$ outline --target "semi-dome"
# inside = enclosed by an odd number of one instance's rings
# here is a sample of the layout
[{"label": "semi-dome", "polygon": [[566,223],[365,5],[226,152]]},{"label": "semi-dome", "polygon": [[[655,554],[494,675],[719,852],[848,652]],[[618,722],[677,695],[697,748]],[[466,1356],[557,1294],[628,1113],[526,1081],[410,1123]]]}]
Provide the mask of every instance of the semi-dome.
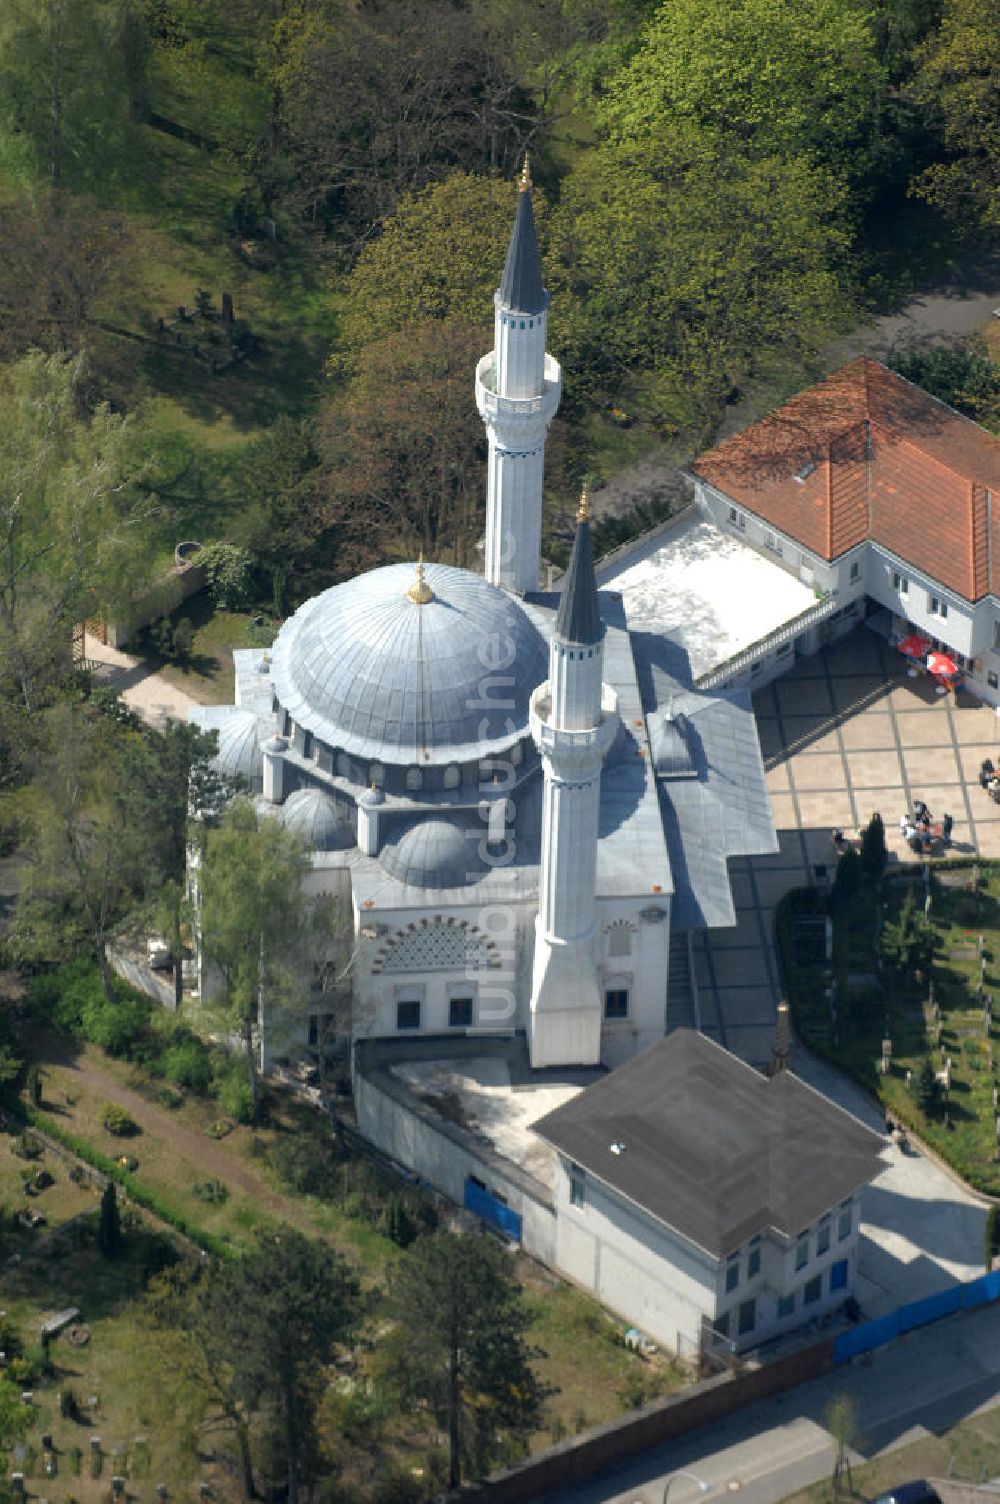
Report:
[{"label": "semi-dome", "polygon": [[262,777],[262,755],[258,734],[258,724],[256,716],[250,710],[236,710],[218,727],[218,752],[214,760],[222,772],[229,777],[242,777],[253,787],[259,785]]},{"label": "semi-dome", "polygon": [[279,810],[279,819],[285,829],[302,837],[311,849],[319,851],[347,850],[356,844],[348,809],[320,789],[302,789],[291,793]]},{"label": "semi-dome", "polygon": [[497,755],[527,734],[529,695],[548,674],[548,645],[520,603],[471,572],[439,564],[427,565],[416,585],[414,565],[400,564],[378,569],[336,586],[305,603],[283,626],[272,650],[272,683],[284,711],[322,742],[357,757],[401,765],[439,765]]},{"label": "semi-dome", "polygon": [[460,887],[477,880],[486,871],[478,849],[485,832],[485,825],[474,827],[457,819],[427,818],[409,826],[386,843],[380,857],[383,868],[400,882],[421,888],[440,889]]}]

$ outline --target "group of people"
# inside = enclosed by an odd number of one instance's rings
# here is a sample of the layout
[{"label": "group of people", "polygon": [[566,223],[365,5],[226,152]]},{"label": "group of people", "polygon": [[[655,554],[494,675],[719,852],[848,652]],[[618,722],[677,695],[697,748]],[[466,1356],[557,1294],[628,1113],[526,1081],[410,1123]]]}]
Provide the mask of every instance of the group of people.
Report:
[{"label": "group of people", "polygon": [[985,789],[996,802],[1000,802],[1000,777],[991,758],[986,757],[981,764],[979,774],[979,780],[981,787]]},{"label": "group of people", "polygon": [[939,833],[932,829],[933,818],[925,802],[919,799],[915,804],[912,813],[904,813],[900,819],[900,829],[902,837],[913,851],[924,854],[930,854],[935,839],[940,839],[946,849],[951,843],[951,836],[954,820],[949,814],[944,814]]}]

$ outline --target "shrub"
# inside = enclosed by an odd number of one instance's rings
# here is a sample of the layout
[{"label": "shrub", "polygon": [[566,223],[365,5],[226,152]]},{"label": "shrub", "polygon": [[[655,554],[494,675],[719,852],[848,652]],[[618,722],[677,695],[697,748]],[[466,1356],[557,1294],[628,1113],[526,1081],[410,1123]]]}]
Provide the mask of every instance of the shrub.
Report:
[{"label": "shrub", "polygon": [[223,1204],[229,1197],[228,1187],[218,1179],[209,1179],[193,1185],[193,1194],[205,1202],[215,1204]]},{"label": "shrub", "polygon": [[106,1001],[99,973],[95,964],[87,959],[81,959],[34,977],[29,986],[27,996],[28,1005],[39,1018],[63,1032],[78,1033],[82,1031],[84,1010],[89,1003]]},{"label": "shrub", "polygon": [[873,877],[878,877],[884,872],[887,861],[887,852],[884,826],[881,815],[876,811],[862,831],[861,840],[860,859],[861,865],[865,872]]},{"label": "shrub", "polygon": [[102,1118],[104,1129],[116,1136],[130,1136],[140,1131],[138,1126],[125,1109],[116,1103],[110,1102],[105,1105]]},{"label": "shrub", "polygon": [[227,1069],[223,1075],[217,1078],[215,1085],[215,1096],[225,1113],[239,1123],[248,1124],[253,1121],[253,1105],[251,1091],[244,1064],[235,1060]]},{"label": "shrub", "polygon": [[928,1118],[937,1107],[940,1091],[940,1086],[937,1080],[932,1061],[929,1056],[925,1056],[913,1083],[914,1100]]},{"label": "shrub", "polygon": [[272,1165],[283,1182],[297,1192],[331,1199],[336,1195],[339,1188],[332,1142],[317,1135],[297,1133],[280,1138],[271,1149],[270,1158]]},{"label": "shrub", "polygon": [[173,1084],[201,1094],[207,1094],[212,1082],[212,1062],[210,1050],[197,1036],[189,1033],[179,1033],[165,1051],[162,1060],[164,1076]]},{"label": "shrub", "polygon": [[148,1006],[132,993],[123,994],[110,1003],[102,992],[96,997],[89,999],[82,1011],[82,1029],[86,1038],[99,1046],[113,1057],[127,1056],[142,1036],[148,1023]]},{"label": "shrub", "polygon": [[203,551],[200,561],[204,566],[210,592],[216,606],[228,610],[236,610],[247,604],[250,597],[253,563],[252,554],[246,549],[229,543],[219,542],[208,546]]},{"label": "shrub", "polygon": [[848,847],[840,856],[837,864],[833,888],[833,895],[836,900],[845,900],[854,895],[860,887],[863,873],[862,859],[853,848]]}]

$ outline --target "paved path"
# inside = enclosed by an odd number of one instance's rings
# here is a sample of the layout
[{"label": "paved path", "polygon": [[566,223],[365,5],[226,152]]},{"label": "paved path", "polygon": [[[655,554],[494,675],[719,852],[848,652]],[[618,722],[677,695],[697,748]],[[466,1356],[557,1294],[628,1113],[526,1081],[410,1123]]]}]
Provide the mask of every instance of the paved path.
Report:
[{"label": "paved path", "polygon": [[189,709],[199,703],[148,666],[144,661],[110,646],[87,634],[85,638],[85,655],[88,661],[104,665],[103,681],[117,690],[126,704],[137,714],[152,725],[160,729],[169,719],[187,721]]},{"label": "paved path", "polygon": [[[594,1481],[545,1496],[549,1504],[660,1504],[666,1482],[678,1469],[688,1469],[710,1485],[705,1504],[735,1492],[744,1504],[775,1504],[797,1490],[830,1477],[835,1448],[822,1420],[831,1397],[845,1391],[854,1397],[862,1440],[860,1456],[873,1457],[933,1432],[938,1434],[972,1413],[1000,1404],[1000,1307],[992,1306],[943,1321],[898,1341],[874,1354],[869,1362],[858,1361],[825,1378],[745,1410],[726,1421],[648,1451],[635,1460]],[[680,1478],[670,1491],[670,1504],[693,1504],[702,1497],[695,1483]]]}]

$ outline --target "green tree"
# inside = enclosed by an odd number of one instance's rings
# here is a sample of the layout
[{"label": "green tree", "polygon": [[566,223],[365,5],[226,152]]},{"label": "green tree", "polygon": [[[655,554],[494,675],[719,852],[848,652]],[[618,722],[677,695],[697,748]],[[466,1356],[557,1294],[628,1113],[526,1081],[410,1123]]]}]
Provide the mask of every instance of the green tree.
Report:
[{"label": "green tree", "polygon": [[84,950],[97,961],[107,1001],[114,1004],[116,993],[106,951],[111,938],[145,902],[150,877],[148,807],[138,795],[133,776],[138,735],[81,706],[69,703],[54,707],[46,716],[45,747],[37,774],[20,798],[28,829],[24,848],[27,861],[10,940],[13,953],[24,964],[52,963]]},{"label": "green tree", "polygon": [[863,869],[869,876],[878,878],[884,872],[888,856],[885,837],[884,823],[880,814],[876,811],[862,831],[861,837],[860,858]]},{"label": "green tree", "polygon": [[567,179],[553,227],[552,292],[555,349],[582,385],[619,392],[622,370],[650,373],[645,386],[653,417],[665,427],[714,431],[720,407],[736,383],[778,361],[806,360],[850,311],[845,265],[850,237],[843,220],[844,195],[830,174],[800,158],[747,158],[738,148],[679,127],[662,140],[606,144],[583,157]]},{"label": "green tree", "polygon": [[886,361],[898,373],[970,418],[996,430],[1000,423],[1000,366],[991,359],[983,342],[973,341],[961,347],[929,347],[925,349],[891,354]]},{"label": "green tree", "polygon": [[393,1270],[390,1294],[398,1323],[392,1341],[396,1372],[405,1391],[430,1404],[449,1438],[449,1485],[456,1488],[470,1472],[484,1474],[495,1461],[517,1449],[537,1424],[546,1393],[530,1365],[534,1353],[524,1338],[530,1322],[508,1253],[489,1238],[440,1232],[419,1239]]},{"label": "green tree", "polygon": [[103,181],[120,166],[129,106],[126,72],[125,13],[121,0],[6,0],[0,11],[0,163],[28,186],[45,181],[55,193],[65,185],[84,186]]},{"label": "green tree", "polygon": [[[488,341],[492,320],[492,304],[513,223],[517,191],[514,182],[457,171],[438,182],[403,196],[393,213],[383,220],[380,234],[366,244],[348,277],[334,369],[347,365],[366,344],[431,321],[446,321],[466,325]],[[544,250],[547,216],[544,196],[535,188],[533,202],[540,243]]]},{"label": "green tree", "polygon": [[112,1258],[117,1254],[120,1244],[121,1228],[115,1181],[108,1181],[102,1193],[99,1216],[99,1245],[102,1255],[107,1258]]},{"label": "green tree", "polygon": [[851,1451],[856,1448],[858,1440],[855,1401],[852,1395],[842,1392],[833,1397],[827,1405],[824,1415],[824,1423],[835,1444],[836,1448],[832,1481],[835,1498],[839,1498],[845,1487],[848,1495],[853,1495],[853,1483],[850,1456]]},{"label": "green tree", "polygon": [[935,941],[935,932],[921,910],[917,908],[913,887],[907,890],[897,918],[884,923],[879,942],[883,961],[900,975],[907,978],[919,971],[927,971],[932,963]]},{"label": "green tree", "polygon": [[101,406],[91,417],[79,415],[81,364],[70,359],[32,354],[0,371],[0,405],[4,413],[0,442],[0,673],[8,743],[14,739],[13,715],[30,717],[66,679],[73,625],[106,610],[124,607],[146,572],[156,541],[156,504],[140,487],[143,470],[137,424]]},{"label": "green tree", "polygon": [[483,428],[466,389],[469,375],[482,351],[482,336],[464,324],[431,322],[373,342],[360,351],[354,378],[345,394],[331,400],[319,417],[319,445],[323,460],[323,483],[332,522],[369,553],[385,546],[421,549],[432,559],[447,551],[456,563],[468,563],[482,522]]},{"label": "green tree", "polygon": [[801,157],[841,172],[857,171],[856,158],[864,156],[878,115],[884,80],[870,11],[851,0],[799,0],[792,6],[781,0],[665,0],[649,24],[641,48],[610,88],[602,117],[612,136],[619,141],[647,142],[693,126],[713,143],[752,157]]},{"label": "green tree", "polygon": [[297,1000],[300,1014],[308,984],[301,978],[299,943],[306,912],[301,882],[309,864],[302,843],[267,816],[259,816],[250,800],[238,797],[226,810],[216,828],[206,830],[199,874],[201,893],[200,929],[204,960],[216,970],[228,1019],[243,1041],[254,1122],[260,1109],[257,1051],[264,1051],[264,1030],[281,1030],[283,1012]]},{"label": "green tree", "polygon": [[911,95],[939,129],[943,152],[913,180],[912,190],[945,212],[959,230],[971,234],[1000,227],[1000,132],[996,129],[1000,107],[1000,30],[994,10],[973,0],[947,0],[940,26],[927,38],[917,53],[917,70],[911,86]]},{"label": "green tree", "polygon": [[209,589],[216,606],[226,610],[239,610],[247,605],[251,596],[253,559],[248,550],[237,545],[225,542],[217,542],[204,549],[199,561],[205,569]]},{"label": "green tree", "polygon": [[843,851],[838,860],[835,874],[833,890],[836,899],[847,900],[857,892],[861,884],[863,868],[859,854],[851,846]]},{"label": "green tree", "polygon": [[322,1394],[322,1371],[352,1332],[358,1313],[358,1282],[342,1258],[323,1243],[311,1241],[289,1226],[259,1232],[253,1246],[241,1259],[213,1266],[199,1278],[187,1273],[161,1281],[158,1302],[160,1320],[185,1332],[192,1375],[220,1406],[239,1438],[247,1496],[253,1497],[252,1422],[270,1415],[278,1420],[289,1504],[298,1504],[304,1484],[314,1471],[318,1444],[315,1409]]},{"label": "green tree", "polygon": [[311,546],[326,524],[327,515],[318,483],[319,456],[315,448],[313,422],[281,415],[247,450],[239,465],[237,482],[245,507],[245,539],[255,560],[270,574],[273,606],[276,616],[284,616],[288,605],[288,580],[304,569]]},{"label": "green tree", "polygon": [[914,1080],[914,1099],[925,1116],[930,1117],[936,1109],[940,1098],[940,1084],[937,1079],[933,1063],[929,1056],[925,1056]]}]

